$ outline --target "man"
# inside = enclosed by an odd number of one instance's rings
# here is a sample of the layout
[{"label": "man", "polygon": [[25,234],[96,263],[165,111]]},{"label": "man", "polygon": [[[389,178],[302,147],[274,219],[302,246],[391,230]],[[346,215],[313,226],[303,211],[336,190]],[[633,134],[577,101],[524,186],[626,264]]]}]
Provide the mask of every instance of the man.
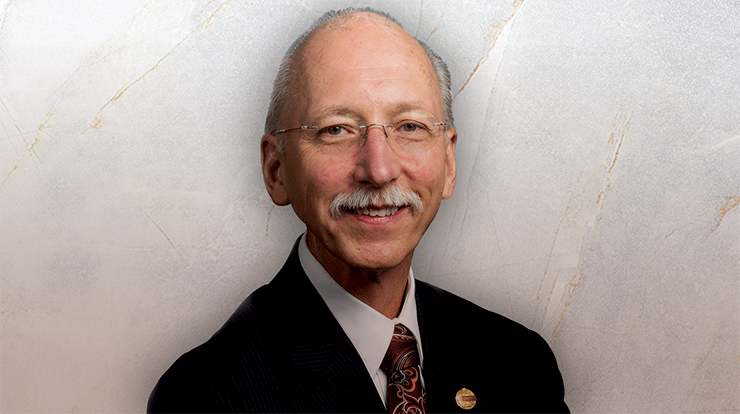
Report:
[{"label": "man", "polygon": [[183,356],[165,373],[150,397],[149,411],[364,412],[450,412],[468,410],[482,412],[568,412],[563,400],[563,383],[554,357],[544,340],[532,331],[440,289],[414,279],[410,267],[414,249],[434,217],[442,199],[452,195],[456,177],[455,150],[458,135],[453,125],[448,72],[442,61],[386,15],[370,10],[346,10],[328,13],[290,48],[276,80],[261,149],[264,183],[274,203],[290,206],[308,227],[274,281],[254,292],[211,340]]}]

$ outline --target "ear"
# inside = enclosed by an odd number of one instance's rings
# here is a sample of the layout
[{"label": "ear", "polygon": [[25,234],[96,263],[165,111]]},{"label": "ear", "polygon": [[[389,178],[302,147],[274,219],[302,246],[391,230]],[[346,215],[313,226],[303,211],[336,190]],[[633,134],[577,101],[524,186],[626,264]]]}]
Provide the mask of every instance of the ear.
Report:
[{"label": "ear", "polygon": [[443,199],[447,199],[451,197],[456,183],[456,163],[455,156],[457,137],[457,133],[455,128],[451,128],[446,131],[446,133],[449,140],[446,145],[445,162],[445,179],[442,197]]},{"label": "ear", "polygon": [[286,205],[290,203],[283,179],[284,173],[284,162],[283,153],[278,151],[278,138],[272,135],[264,134],[261,140],[261,163],[263,174],[264,183],[269,194],[275,204],[282,206]]}]

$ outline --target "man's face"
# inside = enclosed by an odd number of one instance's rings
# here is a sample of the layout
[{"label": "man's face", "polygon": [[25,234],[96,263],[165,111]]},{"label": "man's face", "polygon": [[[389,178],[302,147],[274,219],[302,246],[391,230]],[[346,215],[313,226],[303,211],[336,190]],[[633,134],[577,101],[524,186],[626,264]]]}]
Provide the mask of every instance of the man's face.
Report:
[{"label": "man's face", "polygon": [[[336,153],[301,137],[299,132],[286,134],[286,150],[276,155],[279,160],[277,191],[269,191],[277,204],[291,203],[296,213],[307,226],[309,247],[323,265],[334,262],[358,269],[390,269],[410,259],[416,246],[437,212],[441,199],[451,197],[455,182],[455,129],[446,130],[449,141],[442,135],[429,150],[419,153],[404,153],[391,148],[380,126],[369,127],[367,138],[363,145],[350,152]],[[303,70],[298,88],[299,96],[284,128],[306,125],[323,127],[349,117],[357,120],[359,125],[392,123],[406,116],[423,115],[444,122],[442,98],[433,70],[422,48],[400,28],[386,21],[362,16],[345,26],[324,29],[314,35],[301,54]],[[384,190],[391,185],[416,193],[422,201],[423,209],[413,214],[411,208],[405,207],[385,216],[372,216],[386,206],[374,205],[366,211],[340,211],[337,217],[332,215],[330,204],[337,195],[361,188]]]}]

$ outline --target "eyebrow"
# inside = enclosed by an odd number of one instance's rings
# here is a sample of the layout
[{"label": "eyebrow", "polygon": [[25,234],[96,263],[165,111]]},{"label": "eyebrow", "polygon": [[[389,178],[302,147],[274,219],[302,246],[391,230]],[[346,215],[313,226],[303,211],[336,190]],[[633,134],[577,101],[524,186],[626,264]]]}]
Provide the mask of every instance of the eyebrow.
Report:
[{"label": "eyebrow", "polygon": [[[346,105],[325,107],[310,115],[308,123],[312,125],[321,125],[325,119],[334,116],[349,116],[358,120],[363,118],[355,107]],[[394,115],[416,111],[423,111],[433,116],[433,113],[420,101],[409,101],[407,102],[401,102],[392,107],[392,108],[389,112]]]},{"label": "eyebrow", "polygon": [[398,104],[394,107],[393,113],[398,114],[415,111],[423,111],[433,115],[433,113],[420,101],[412,101],[410,102],[402,102]]},{"label": "eyebrow", "polygon": [[314,125],[319,125],[327,118],[335,116],[347,116],[361,118],[358,114],[355,108],[350,106],[341,105],[337,106],[326,107],[321,109],[315,113],[309,116],[309,124]]}]

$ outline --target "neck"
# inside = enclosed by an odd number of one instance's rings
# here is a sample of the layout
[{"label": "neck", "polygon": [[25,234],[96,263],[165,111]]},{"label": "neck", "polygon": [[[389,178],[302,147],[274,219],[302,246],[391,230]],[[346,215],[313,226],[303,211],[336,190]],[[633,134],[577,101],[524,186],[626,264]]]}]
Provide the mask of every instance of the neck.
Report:
[{"label": "neck", "polygon": [[361,301],[390,319],[397,317],[403,304],[413,252],[412,252],[397,265],[389,268],[377,269],[362,269],[354,267],[342,261],[326,249],[309,231],[306,235],[308,248],[317,260],[327,271],[334,280],[348,292]]}]

